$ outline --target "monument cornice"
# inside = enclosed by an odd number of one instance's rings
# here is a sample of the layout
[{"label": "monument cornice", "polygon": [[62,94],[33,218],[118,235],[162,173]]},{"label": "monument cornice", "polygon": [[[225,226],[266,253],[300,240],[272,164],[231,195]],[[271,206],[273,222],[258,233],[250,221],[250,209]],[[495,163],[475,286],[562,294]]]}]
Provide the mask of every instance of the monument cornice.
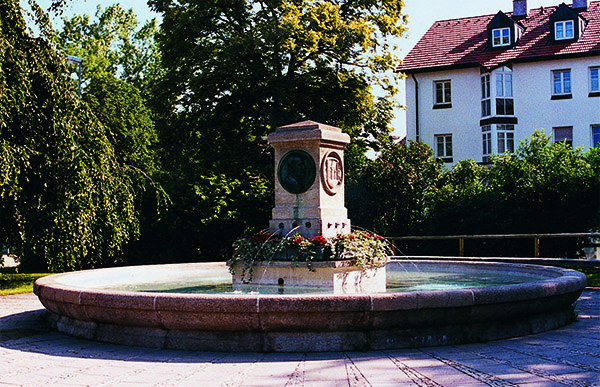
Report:
[{"label": "monument cornice", "polygon": [[319,141],[323,143],[337,144],[341,143],[346,144],[350,143],[350,136],[342,132],[341,129],[331,126],[312,121],[305,121],[295,124],[279,127],[273,132],[268,135],[268,141],[271,143],[307,141]]}]

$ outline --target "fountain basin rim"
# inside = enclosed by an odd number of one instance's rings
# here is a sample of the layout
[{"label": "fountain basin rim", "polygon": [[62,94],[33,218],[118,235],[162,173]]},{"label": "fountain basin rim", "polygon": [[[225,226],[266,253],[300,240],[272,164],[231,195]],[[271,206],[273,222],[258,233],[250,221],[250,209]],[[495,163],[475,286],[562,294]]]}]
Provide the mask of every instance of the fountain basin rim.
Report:
[{"label": "fountain basin rim", "polygon": [[[232,306],[232,310],[239,311],[239,307],[247,304],[247,308],[257,312],[262,304],[279,301],[296,302],[303,301],[316,309],[322,308],[324,303],[333,304],[340,310],[354,310],[367,308],[373,310],[405,309],[426,307],[463,306],[482,305],[502,301],[520,301],[576,291],[586,287],[585,275],[573,270],[551,267],[503,263],[443,261],[442,266],[463,266],[473,270],[479,267],[505,269],[508,276],[512,269],[520,273],[544,274],[547,279],[516,284],[458,289],[362,294],[287,294],[283,295],[263,294],[194,294],[158,292],[142,292],[113,290],[70,285],[65,279],[73,276],[105,273],[127,269],[162,268],[167,271],[170,266],[186,265],[191,267],[215,264],[208,263],[153,265],[99,269],[57,274],[40,278],[34,283],[34,293],[49,300],[62,301],[85,305],[100,302],[118,307],[123,304],[121,297],[124,297],[133,302],[135,307],[150,310],[163,306],[186,303],[187,307],[179,305],[178,310],[195,310],[203,304],[205,308],[223,310],[224,305],[216,301],[226,301],[238,300],[240,304]],[[439,265],[440,261],[430,260],[422,260],[417,265]]]},{"label": "fountain basin rim", "polygon": [[[34,291],[48,311],[51,324],[60,332],[86,339],[111,343],[169,349],[236,352],[292,352],[378,350],[480,342],[537,333],[560,327],[573,321],[572,305],[586,286],[585,276],[580,273],[563,269],[507,264],[487,264],[483,265],[507,272],[518,269],[545,273],[547,279],[514,285],[494,286],[482,288],[418,291],[408,293],[271,295],[249,294],[194,294],[144,293],[86,288],[77,281],[89,282],[96,274],[105,279],[108,272],[121,277],[127,268],[100,269],[95,271],[59,274],[38,279],[34,286]],[[170,265],[146,266],[146,270],[166,270]],[[427,264],[450,267],[448,262],[433,262]],[[457,262],[462,269],[472,269],[473,265]]]}]

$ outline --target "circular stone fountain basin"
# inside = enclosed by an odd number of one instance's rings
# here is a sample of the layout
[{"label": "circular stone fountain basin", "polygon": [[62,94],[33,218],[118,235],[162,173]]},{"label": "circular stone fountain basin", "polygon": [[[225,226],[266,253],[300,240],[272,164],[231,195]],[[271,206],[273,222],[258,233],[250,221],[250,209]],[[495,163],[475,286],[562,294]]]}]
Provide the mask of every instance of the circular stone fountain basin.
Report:
[{"label": "circular stone fountain basin", "polygon": [[[573,305],[586,285],[585,276],[577,271],[539,266],[496,263],[476,263],[441,261],[393,261],[388,264],[388,292],[366,294],[288,293],[290,289],[279,289],[285,294],[237,293],[222,289],[224,278],[231,278],[224,263],[205,263],[111,268],[59,274],[37,279],[33,290],[49,312],[51,322],[60,332],[87,339],[120,344],[172,349],[219,351],[285,352],[375,350],[457,344],[501,339],[542,332],[568,324],[574,319]],[[476,278],[475,282],[453,279],[450,283],[430,282],[431,278],[459,275],[465,278]],[[174,293],[170,291],[199,291],[190,289],[195,281],[203,283],[202,289],[211,288],[213,293]],[[402,278],[429,278],[420,283],[403,286]],[[500,283],[487,281],[489,277],[501,278]],[[147,288],[151,282],[156,289]]]}]

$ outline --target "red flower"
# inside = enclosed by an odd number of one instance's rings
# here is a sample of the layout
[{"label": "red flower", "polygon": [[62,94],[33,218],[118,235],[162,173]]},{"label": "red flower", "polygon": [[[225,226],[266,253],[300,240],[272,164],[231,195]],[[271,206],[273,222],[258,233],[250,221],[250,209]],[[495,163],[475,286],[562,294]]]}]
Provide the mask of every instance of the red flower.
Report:
[{"label": "red flower", "polygon": [[275,236],[267,232],[261,231],[254,235],[249,238],[249,242],[253,245],[255,246],[257,245],[266,243],[269,240],[274,238]]},{"label": "red flower", "polygon": [[300,246],[305,239],[305,238],[300,235],[301,234],[294,234],[289,238],[288,242],[290,246]]},{"label": "red flower", "polygon": [[319,235],[309,238],[309,242],[316,246],[324,246],[328,243],[327,242],[326,238],[321,235]]}]

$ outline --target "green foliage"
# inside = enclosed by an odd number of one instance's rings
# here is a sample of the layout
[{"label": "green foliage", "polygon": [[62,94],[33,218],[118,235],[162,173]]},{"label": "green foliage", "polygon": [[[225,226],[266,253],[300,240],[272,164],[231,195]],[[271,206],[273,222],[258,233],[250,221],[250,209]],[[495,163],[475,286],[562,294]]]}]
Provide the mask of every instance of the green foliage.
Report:
[{"label": "green foliage", "polygon": [[[172,206],[154,226],[152,233],[174,239],[169,253],[181,260],[214,259],[229,257],[231,243],[247,228],[261,229],[268,221],[273,200],[273,158],[271,150],[263,137],[278,126],[308,119],[339,126],[353,137],[353,144],[347,158],[351,170],[363,164],[366,148],[388,142],[396,78],[392,70],[397,63],[386,40],[404,32],[404,19],[401,14],[402,2],[398,0],[382,0],[365,2],[229,1],[184,1],[154,0],[149,2],[155,11],[162,13],[162,23],[158,39],[165,72],[152,99],[161,146],[162,183],[173,200]],[[372,85],[378,83],[383,92],[381,99],[374,96]]]},{"label": "green foliage", "polygon": [[470,162],[469,172],[465,174],[465,164],[459,164],[446,175],[444,189],[431,198],[435,204],[431,214],[431,224],[438,228],[429,230],[435,233],[447,233],[452,230],[456,233],[496,233],[516,233],[585,232],[598,225],[598,189],[599,175],[590,161],[595,150],[590,151],[587,157],[580,148],[574,149],[563,143],[550,143],[550,138],[541,132],[537,132],[529,138],[521,142],[514,154],[506,154],[493,157],[491,169],[480,167]]},{"label": "green foliage", "polygon": [[119,162],[133,167],[144,172],[149,175],[153,174],[157,168],[153,146],[157,142],[157,138],[150,112],[137,89],[126,82],[109,75],[103,76],[93,76],[86,88],[82,98],[102,123],[106,130],[107,137],[113,145],[116,157]]},{"label": "green foliage", "polygon": [[363,273],[367,273],[369,269],[382,267],[387,263],[388,259],[392,252],[388,242],[381,236],[364,231],[356,231],[350,234],[341,234],[332,239],[329,243],[331,244],[334,251],[333,259],[340,260],[350,260],[356,266],[360,268]]},{"label": "green foliage", "polygon": [[31,5],[41,35],[34,38],[26,26],[17,0],[9,0],[0,7],[0,84],[1,176],[0,193],[2,200],[1,222],[3,243],[19,256],[23,270],[50,270],[56,272],[100,265],[112,262],[118,255],[124,243],[137,235],[138,229],[137,214],[133,205],[135,194],[132,183],[132,172],[116,161],[112,145],[106,136],[102,124],[78,98],[71,82],[67,77],[66,58],[58,51],[46,16],[35,4]]},{"label": "green foliage", "polygon": [[356,180],[349,183],[348,192],[348,209],[354,223],[386,235],[404,235],[419,234],[421,225],[428,211],[430,191],[435,190],[438,185],[442,172],[441,162],[433,158],[433,152],[426,144],[412,142],[407,145],[403,144],[397,144],[384,148],[378,157],[364,169]]},{"label": "green foliage", "polygon": [[63,19],[63,28],[58,37],[58,41],[64,52],[82,58],[83,93],[82,98],[102,123],[107,137],[115,149],[115,155],[119,163],[126,165],[136,189],[135,205],[137,211],[141,213],[140,243],[130,242],[119,259],[119,263],[150,262],[160,258],[160,248],[149,251],[151,244],[147,241],[161,240],[151,231],[168,201],[168,195],[160,185],[161,169],[157,154],[158,138],[155,128],[154,115],[149,106],[149,98],[162,72],[159,53],[153,37],[157,30],[156,20],[152,20],[140,27],[132,10],[126,11],[116,4],[103,9],[99,6],[93,18],[87,15],[76,15],[69,19]]},{"label": "green foliage", "polygon": [[238,238],[233,245],[233,257],[228,263],[231,273],[235,273],[233,269],[237,262],[242,262],[240,277],[244,282],[252,282],[254,264],[261,261],[270,262],[274,260],[306,263],[308,270],[313,270],[312,265],[316,260],[349,260],[355,266],[359,267],[363,273],[367,273],[368,270],[384,266],[391,254],[389,243],[383,237],[364,231],[355,231],[349,234],[341,234],[331,238],[326,238],[320,235],[306,238],[297,233],[290,236],[283,237],[279,234],[272,234],[268,232],[262,231],[255,234]]},{"label": "green foliage", "polygon": [[132,9],[125,11],[118,3],[102,9],[99,5],[93,19],[88,15],[76,15],[69,19],[63,17],[63,26],[58,36],[59,44],[66,54],[82,57],[82,74],[84,86],[92,79],[101,79],[118,78],[135,88],[144,99],[148,97],[155,82],[161,76],[160,55],[154,41],[154,36],[158,30],[157,23],[154,19],[147,21],[141,28]]},{"label": "green foliage", "polygon": [[[348,207],[353,223],[373,228],[389,236],[423,235],[504,234],[589,232],[600,228],[600,150],[594,147],[585,152],[580,148],[573,149],[565,143],[551,143],[550,138],[542,132],[535,132],[530,138],[521,142],[514,153],[494,156],[490,166],[479,165],[472,160],[461,161],[450,170],[443,170],[426,145],[414,143],[384,149],[377,159],[367,165],[357,179],[350,182],[348,189]],[[532,254],[533,248],[529,240],[510,241],[469,241],[466,254],[504,256]],[[576,257],[583,241],[572,239],[543,240],[541,255],[549,257]],[[448,251],[445,242],[424,243],[426,250],[416,250],[416,244],[410,246],[412,253],[437,254],[457,254],[454,243]]]},{"label": "green foliage", "polygon": [[141,29],[132,10],[125,11],[117,4],[104,9],[98,6],[96,16],[92,19],[87,15],[76,15],[69,19],[63,18],[63,29],[58,35],[58,41],[64,52],[82,58],[83,99],[105,127],[107,136],[115,148],[116,155],[119,162],[134,167],[149,176],[153,175],[157,170],[155,148],[157,137],[151,112],[147,105],[147,100],[153,85],[160,73],[159,55],[153,39],[157,29],[155,20],[148,21]]}]

